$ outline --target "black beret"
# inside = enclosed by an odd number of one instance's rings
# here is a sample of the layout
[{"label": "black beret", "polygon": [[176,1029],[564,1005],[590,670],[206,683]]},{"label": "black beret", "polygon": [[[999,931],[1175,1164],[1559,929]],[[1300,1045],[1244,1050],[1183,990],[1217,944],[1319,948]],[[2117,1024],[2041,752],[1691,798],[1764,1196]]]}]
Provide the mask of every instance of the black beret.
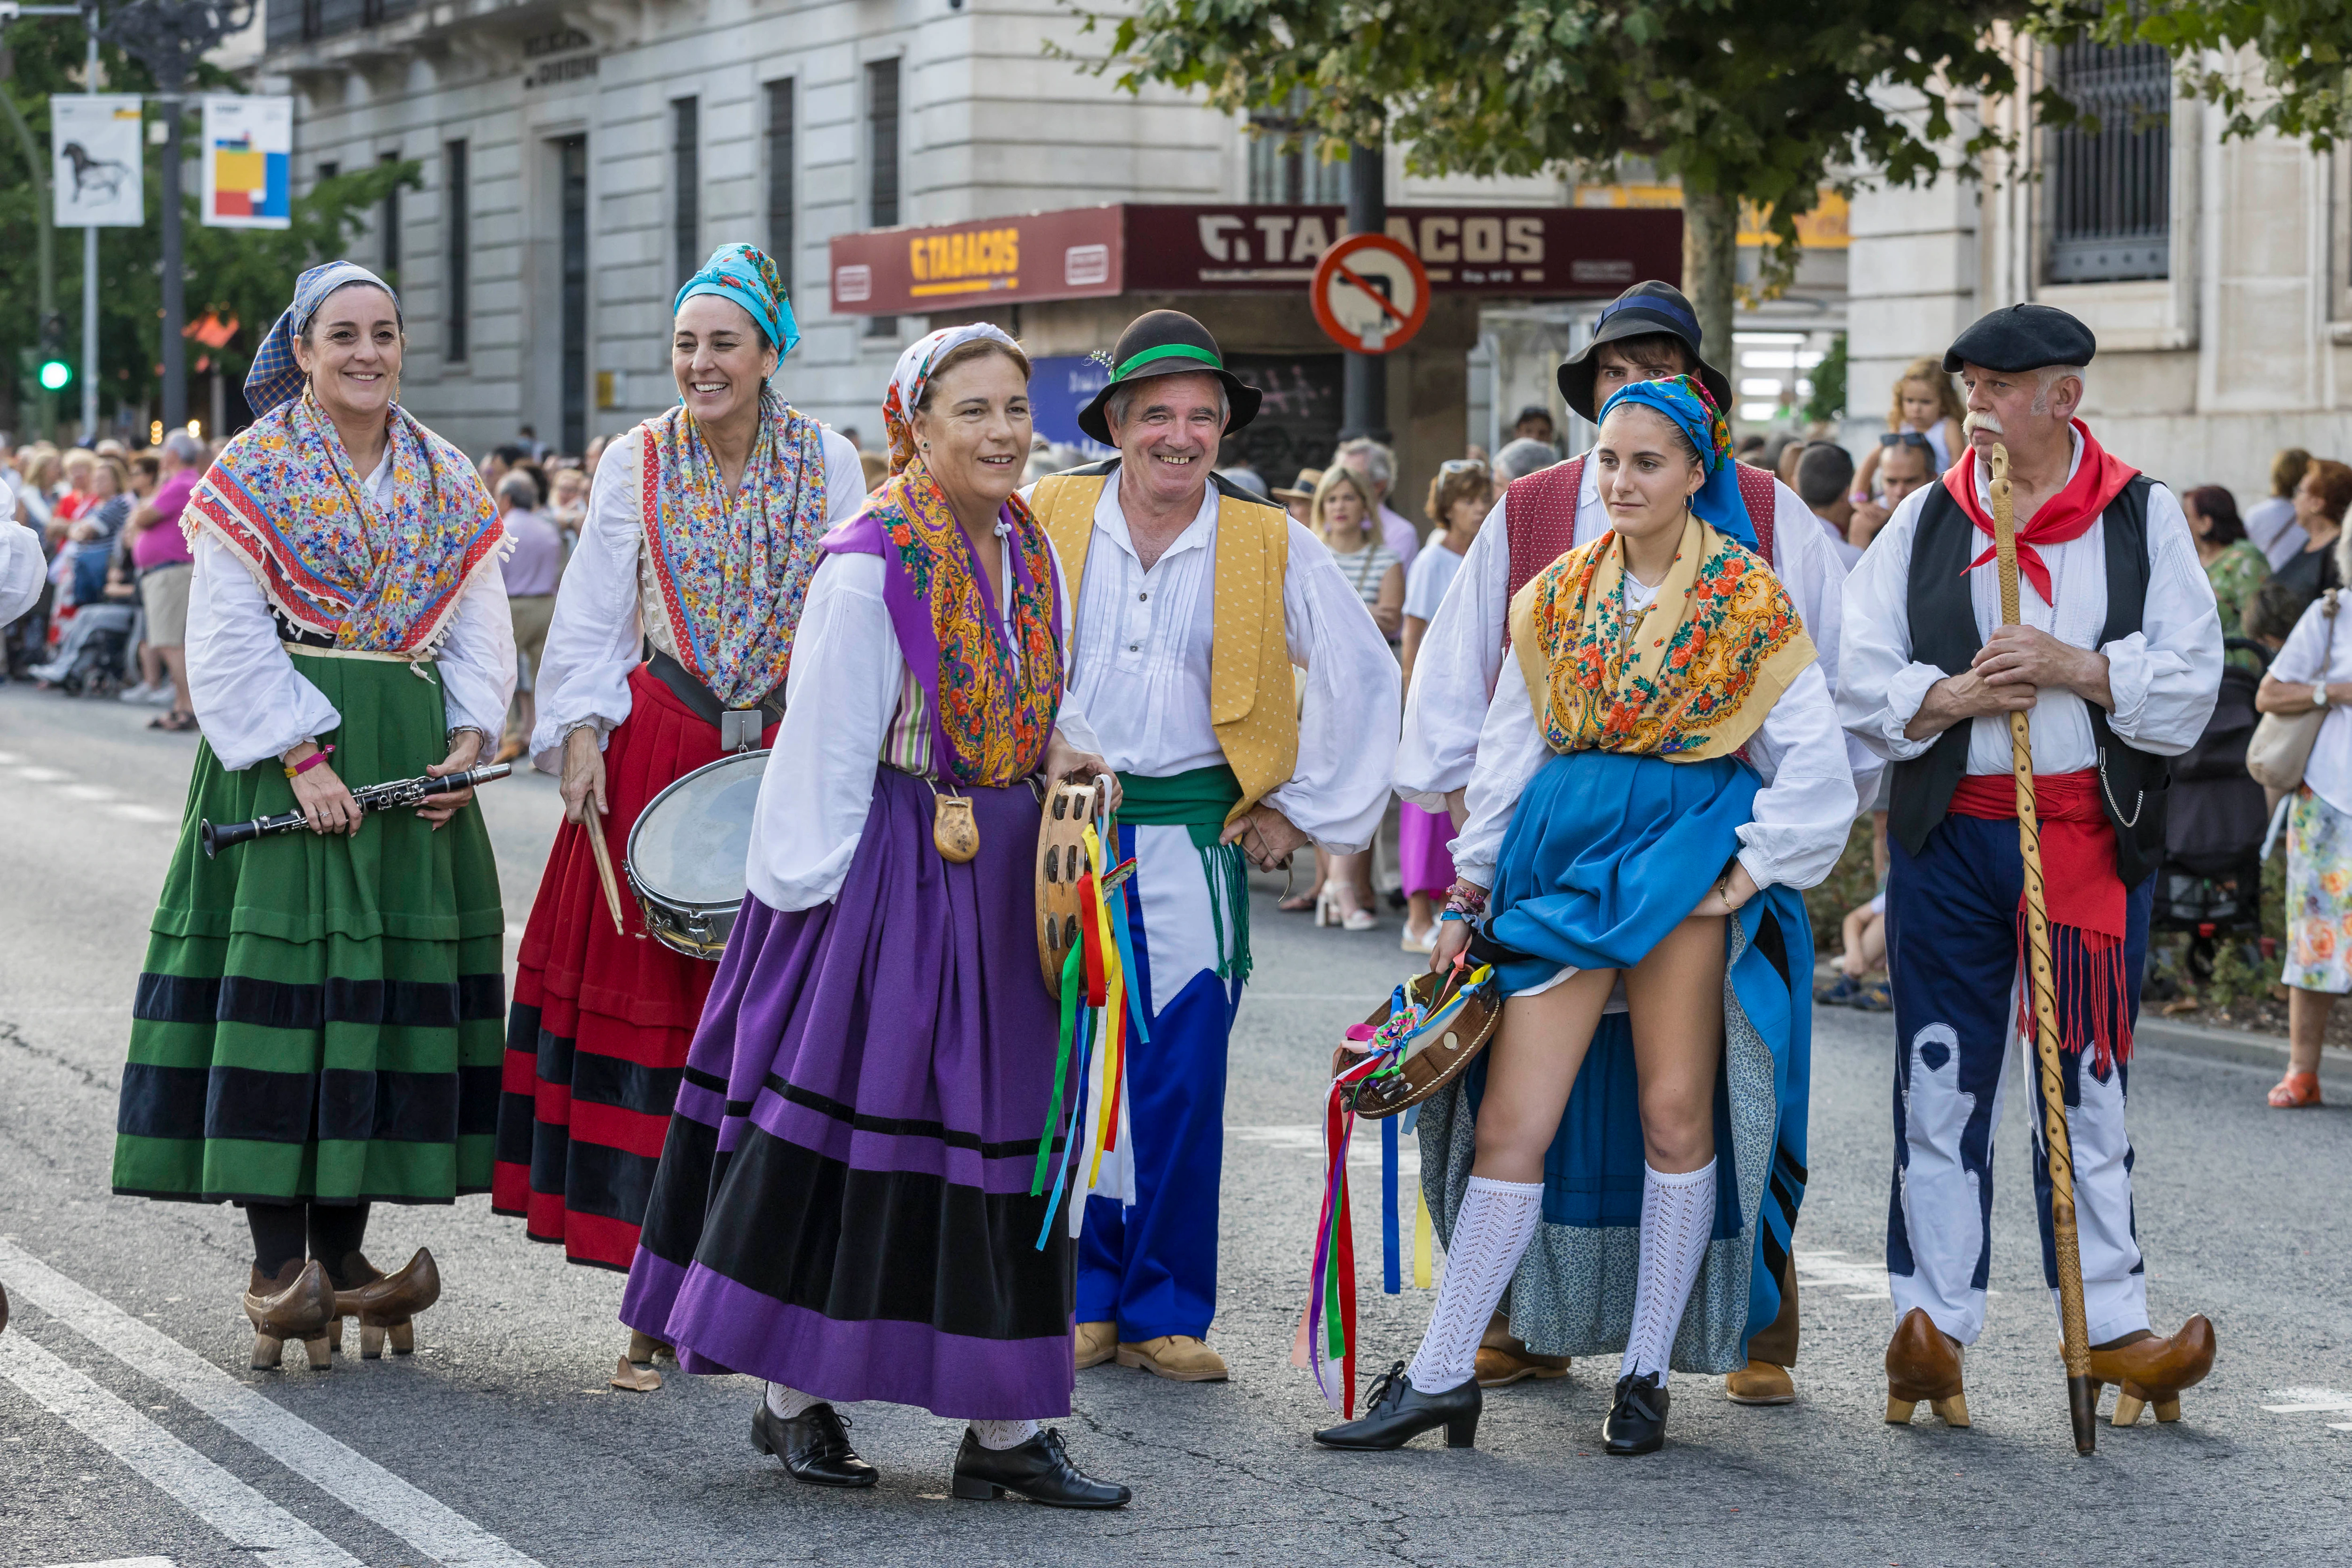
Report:
[{"label": "black beret", "polygon": [[2087,326],[2066,311],[2044,305],[2022,303],[1984,315],[1964,331],[1952,343],[1942,360],[1946,374],[1958,373],[1966,363],[1998,372],[2019,373],[2053,365],[2086,365],[2095,354],[2095,337]]}]

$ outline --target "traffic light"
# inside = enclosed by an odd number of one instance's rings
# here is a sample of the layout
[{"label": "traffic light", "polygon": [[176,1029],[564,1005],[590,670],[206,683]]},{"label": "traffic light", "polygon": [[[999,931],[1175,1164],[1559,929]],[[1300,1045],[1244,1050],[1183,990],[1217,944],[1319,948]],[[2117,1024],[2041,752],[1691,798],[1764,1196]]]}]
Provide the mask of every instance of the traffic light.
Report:
[{"label": "traffic light", "polygon": [[64,390],[72,379],[73,370],[65,358],[62,318],[53,313],[43,320],[37,374],[39,384],[46,391],[55,393]]}]

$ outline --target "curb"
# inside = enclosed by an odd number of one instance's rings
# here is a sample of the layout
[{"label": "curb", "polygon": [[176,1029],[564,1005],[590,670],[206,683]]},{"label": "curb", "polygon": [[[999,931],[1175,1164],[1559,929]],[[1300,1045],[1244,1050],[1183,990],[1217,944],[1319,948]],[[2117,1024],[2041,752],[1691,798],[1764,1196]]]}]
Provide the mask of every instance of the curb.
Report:
[{"label": "curb", "polygon": [[[2134,1029],[2137,1037],[2154,1046],[2189,1055],[2284,1071],[2288,1058],[2287,1043],[2278,1037],[2183,1024],[2147,1016],[2144,1013]],[[2322,1079],[2352,1084],[2352,1050],[2329,1046],[2323,1048],[2319,1070]]]}]

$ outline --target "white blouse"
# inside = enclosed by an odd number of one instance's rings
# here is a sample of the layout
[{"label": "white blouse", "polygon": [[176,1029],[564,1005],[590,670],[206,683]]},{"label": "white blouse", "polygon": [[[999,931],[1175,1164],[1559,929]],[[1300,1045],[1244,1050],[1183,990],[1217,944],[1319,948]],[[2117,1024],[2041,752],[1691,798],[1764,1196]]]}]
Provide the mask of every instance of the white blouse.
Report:
[{"label": "white blouse", "polygon": [[[883,596],[887,562],[876,554],[827,555],[813,579],[798,632],[787,688],[786,711],[762,778],[747,856],[747,888],[769,908],[786,912],[814,908],[837,898],[856,851],[871,806],[881,752],[905,683],[907,664]],[[1099,752],[1100,743],[1076,703],[1065,695],[1055,727],[1064,739],[1082,752]],[[1006,554],[998,575],[1001,635],[1011,640],[1011,562]],[[1066,668],[1070,617],[1065,591],[1063,607]]]},{"label": "white blouse", "polygon": [[[2332,637],[2324,596],[2307,606],[2267,671],[2276,680],[2294,685],[2308,685],[2324,679],[2329,685],[2352,681],[2352,595],[2342,595]],[[2332,704],[2321,723],[2304,773],[2304,780],[2325,803],[2338,812],[2352,816],[2352,710]]]},{"label": "white blouse", "polygon": [[[2114,707],[2108,721],[2117,738],[2144,752],[2168,756],[2185,752],[2201,734],[2216,700],[2223,650],[2217,604],[2178,500],[2158,483],[2148,492],[2147,520],[2150,570],[2140,631],[2102,646],[2097,641],[2107,614],[2103,520],[2065,543],[2038,546],[2059,604],[2054,607],[2021,577],[2021,620],[2068,645],[2105,654]],[[1850,734],[1893,762],[1924,755],[1938,737],[1908,740],[1904,731],[1945,669],[1913,658],[1907,603],[1912,552],[1919,513],[1934,487],[1925,487],[1904,499],[1845,584],[1845,660],[1835,696],[1841,720]],[[2042,688],[2028,718],[2034,768],[2044,774],[2088,770],[2096,764],[2087,702],[2069,689]],[[2005,713],[1972,720],[1966,771],[1971,774],[2006,774],[2012,770],[2011,741]],[[1990,561],[1967,574],[1979,637],[1989,637],[2000,623],[1998,569]],[[1979,504],[1990,508],[1982,465],[1977,473]],[[2079,437],[2069,476],[2082,460]]]},{"label": "white blouse", "polygon": [[[1748,744],[1748,754],[1765,783],[1755,797],[1751,821],[1738,827],[1739,859],[1759,889],[1779,885],[1803,890],[1828,876],[1847,842],[1859,801],[1825,679],[1818,662],[1806,668],[1780,697]],[[1451,849],[1460,877],[1491,889],[1500,849],[1522,795],[1553,753],[1538,721],[1521,665],[1516,658],[1505,661],[1494,696],[1485,711],[1466,795],[1467,817]],[[1655,595],[1629,575],[1625,579],[1629,609],[1646,606]],[[1715,867],[1695,869],[1695,874],[1712,877]]]},{"label": "white blouse", "polygon": [[[247,566],[212,534],[203,531],[194,541],[184,658],[192,700],[203,733],[225,769],[236,772],[337,729],[342,719],[322,692],[306,678],[280,638],[265,594]],[[515,688],[518,665],[502,574],[484,569],[462,595],[434,658],[450,730],[476,729],[495,750]],[[390,502],[394,466],[389,453],[366,482],[380,502]]]},{"label": "white blouse", "polygon": [[[629,716],[632,701],[627,680],[641,661],[646,638],[674,656],[667,618],[646,563],[646,550],[638,476],[643,447],[642,424],[611,441],[595,474],[577,543],[562,574],[536,679],[537,711],[530,744],[535,765],[549,773],[560,772],[562,742],[570,730],[585,724],[595,728],[599,744]],[[823,431],[827,527],[856,515],[867,494],[856,447],[828,427]]]},{"label": "white blouse", "polygon": [[[1446,795],[1467,784],[1476,758],[1482,723],[1507,658],[1503,641],[1508,615],[1509,549],[1506,497],[1495,504],[1419,644],[1396,763],[1398,795],[1433,812],[1446,809]],[[1775,484],[1773,571],[1790,595],[1817,654],[1817,665],[1833,695],[1843,683],[1843,589],[1846,568],[1824,534],[1822,523],[1787,486]],[[1588,460],[1579,495],[1574,542],[1587,544],[1612,528],[1598,491],[1598,466]],[[1857,740],[1844,743],[1853,788],[1863,802],[1875,798],[1883,761]]]},{"label": "white blouse", "polygon": [[39,535],[34,529],[0,518],[0,626],[7,626],[25,614],[37,601],[46,568]]},{"label": "white blouse", "polygon": [[[1073,639],[1071,693],[1100,734],[1102,753],[1114,770],[1162,777],[1225,761],[1211,720],[1210,679],[1214,630],[1213,570],[1219,495],[1211,484],[1193,521],[1146,572],[1132,542],[1113,472],[1097,502]],[[1268,792],[1264,800],[1321,847],[1337,853],[1355,853],[1372,843],[1391,789],[1399,681],[1397,660],[1338,563],[1315,534],[1291,520],[1283,598],[1287,656],[1307,675],[1298,708],[1298,755],[1293,777]]]}]

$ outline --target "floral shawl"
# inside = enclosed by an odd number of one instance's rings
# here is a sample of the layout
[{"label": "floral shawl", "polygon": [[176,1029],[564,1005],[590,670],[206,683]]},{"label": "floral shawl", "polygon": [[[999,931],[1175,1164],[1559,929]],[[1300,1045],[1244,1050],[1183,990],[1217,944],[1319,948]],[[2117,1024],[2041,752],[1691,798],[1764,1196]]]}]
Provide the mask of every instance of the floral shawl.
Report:
[{"label": "floral shawl", "polygon": [[195,488],[180,521],[191,542],[209,531],[248,569],[275,609],[299,629],[332,638],[337,648],[402,654],[417,662],[430,658],[468,585],[501,556],[510,538],[470,461],[395,405],[387,413],[394,496],[380,507],[325,414],[307,391],[267,413],[234,439]]},{"label": "floral shawl", "polygon": [[720,471],[691,414],[680,406],[644,424],[639,487],[650,563],[676,639],[679,661],[728,707],[753,707],[783,686],[809,583],[820,560],[827,514],[822,426],[762,388],[761,425],[738,491],[725,495]]},{"label": "floral shawl", "polygon": [[1622,539],[1613,531],[1560,557],[1522,589],[1510,606],[1513,640],[1544,737],[1555,752],[1596,750],[1694,762],[1733,752],[1750,738],[1784,690],[1816,656],[1788,595],[1762,560],[1696,517],[1687,514],[1675,563],[1651,606],[1629,626]]}]

